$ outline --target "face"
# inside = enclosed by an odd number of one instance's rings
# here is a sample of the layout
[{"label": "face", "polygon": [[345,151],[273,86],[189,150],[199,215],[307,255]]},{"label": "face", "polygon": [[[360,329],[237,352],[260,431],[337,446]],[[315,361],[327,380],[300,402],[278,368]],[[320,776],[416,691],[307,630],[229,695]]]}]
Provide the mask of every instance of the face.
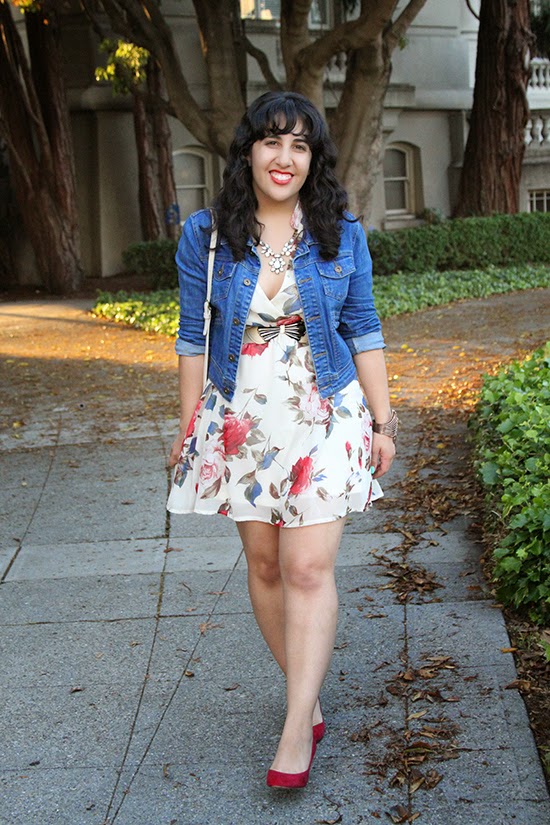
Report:
[{"label": "face", "polygon": [[306,179],[311,161],[311,150],[303,136],[301,124],[298,122],[293,133],[277,135],[269,135],[253,144],[250,155],[254,191],[260,207],[275,204],[287,203],[293,209],[298,199],[298,194]]}]

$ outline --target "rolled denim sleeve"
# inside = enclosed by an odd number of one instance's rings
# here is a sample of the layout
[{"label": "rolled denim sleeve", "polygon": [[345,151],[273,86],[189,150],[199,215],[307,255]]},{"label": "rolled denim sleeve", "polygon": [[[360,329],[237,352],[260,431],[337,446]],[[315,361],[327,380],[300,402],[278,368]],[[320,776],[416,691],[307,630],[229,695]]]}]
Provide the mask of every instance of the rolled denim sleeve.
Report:
[{"label": "rolled denim sleeve", "polygon": [[338,331],[345,341],[353,356],[363,351],[385,348],[380,321],[375,308],[372,287],[372,262],[364,230],[360,223],[354,223],[353,228],[354,233],[353,244],[353,253],[355,268],[350,277],[348,293],[341,312]]},{"label": "rolled denim sleeve", "polygon": [[178,270],[180,305],[179,329],[175,345],[177,355],[200,355],[205,353],[205,338],[203,334],[204,319],[203,314],[207,283],[207,257],[200,258],[199,250],[204,247],[205,239],[196,235],[207,237],[200,227],[195,225],[194,216],[191,216],[185,221],[175,258]]}]

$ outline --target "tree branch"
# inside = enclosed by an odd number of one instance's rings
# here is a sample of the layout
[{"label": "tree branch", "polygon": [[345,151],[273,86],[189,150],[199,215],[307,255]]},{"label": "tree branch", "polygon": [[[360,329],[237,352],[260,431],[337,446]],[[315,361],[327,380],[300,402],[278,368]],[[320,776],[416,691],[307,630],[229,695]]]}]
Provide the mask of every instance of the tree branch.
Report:
[{"label": "tree branch", "polygon": [[[359,18],[339,24],[302,50],[296,57],[300,64],[314,70],[318,70],[324,67],[332,57],[340,52],[346,52],[361,48],[365,46],[379,35],[390,20],[395,4],[395,0],[377,0],[377,2],[369,3],[369,12],[362,12]],[[415,0],[423,5],[426,0]]]},{"label": "tree branch", "polygon": [[479,21],[480,17],[479,16],[474,10],[471,4],[471,0],[466,0],[466,4],[469,10],[474,17]]},{"label": "tree branch", "polygon": [[391,53],[402,39],[415,18],[426,3],[426,0],[410,0],[410,1],[389,29],[385,35],[385,40],[388,48]]},{"label": "tree branch", "polygon": [[[164,18],[157,3],[152,0],[98,0],[107,15],[114,30],[129,41],[145,48],[153,55],[162,69],[172,107],[172,112],[203,145],[218,152],[218,147],[213,145],[210,135],[210,124],[208,116],[204,113],[191,93],[180,63],[174,44],[171,31]],[[93,0],[80,0],[92,18],[98,17],[98,4]]]},{"label": "tree branch", "polygon": [[270,90],[275,91],[284,89],[282,85],[277,79],[273,73],[269,64],[269,61],[265,52],[253,45],[249,38],[245,35],[244,42],[247,53],[256,60],[264,78]]}]

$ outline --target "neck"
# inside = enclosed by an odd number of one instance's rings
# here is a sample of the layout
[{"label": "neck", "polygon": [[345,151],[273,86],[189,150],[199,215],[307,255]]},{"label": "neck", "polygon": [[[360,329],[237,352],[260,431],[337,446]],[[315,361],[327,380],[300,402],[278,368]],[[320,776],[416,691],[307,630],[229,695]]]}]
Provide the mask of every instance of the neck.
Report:
[{"label": "neck", "polygon": [[275,222],[279,223],[285,221],[289,223],[298,199],[297,198],[289,204],[286,200],[284,203],[274,203],[271,201],[267,203],[258,202],[258,206],[255,214],[257,219],[260,223]]}]

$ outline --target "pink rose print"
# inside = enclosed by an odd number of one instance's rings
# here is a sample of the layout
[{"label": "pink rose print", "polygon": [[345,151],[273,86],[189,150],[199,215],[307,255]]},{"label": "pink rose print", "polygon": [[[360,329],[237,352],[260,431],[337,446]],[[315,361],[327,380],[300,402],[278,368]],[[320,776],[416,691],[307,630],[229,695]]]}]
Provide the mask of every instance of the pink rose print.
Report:
[{"label": "pink rose print", "polygon": [[188,438],[193,432],[196,419],[201,403],[200,400],[199,402],[193,413],[193,414],[187,428],[184,440]]},{"label": "pink rose print", "polygon": [[330,406],[327,400],[321,398],[315,385],[312,385],[309,394],[300,398],[300,408],[303,412],[305,417],[320,424],[326,424],[331,414]]},{"label": "pink rose print", "polygon": [[261,355],[269,345],[268,343],[257,343],[251,342],[243,345],[241,350],[241,354],[250,356]]},{"label": "pink rose print", "polygon": [[362,428],[363,440],[366,451],[368,455],[370,453],[371,437],[371,421],[370,416],[365,414],[362,419]]},{"label": "pink rose print", "polygon": [[221,478],[225,468],[225,457],[222,449],[218,446],[206,447],[203,457],[200,470],[200,481],[203,486],[209,486]]},{"label": "pink rose print", "polygon": [[241,419],[240,420],[230,413],[226,413],[224,420],[223,435],[224,446],[226,455],[237,455],[240,447],[245,443],[247,436],[253,425],[254,421],[250,417]]},{"label": "pink rose print", "polygon": [[345,447],[348,459],[352,458],[351,457],[352,452],[352,448],[350,443],[348,440],[345,444]]},{"label": "pink rose print", "polygon": [[292,483],[289,494],[294,495],[298,495],[308,489],[311,484],[313,472],[313,459],[309,456],[298,459],[291,469],[290,478]]}]

